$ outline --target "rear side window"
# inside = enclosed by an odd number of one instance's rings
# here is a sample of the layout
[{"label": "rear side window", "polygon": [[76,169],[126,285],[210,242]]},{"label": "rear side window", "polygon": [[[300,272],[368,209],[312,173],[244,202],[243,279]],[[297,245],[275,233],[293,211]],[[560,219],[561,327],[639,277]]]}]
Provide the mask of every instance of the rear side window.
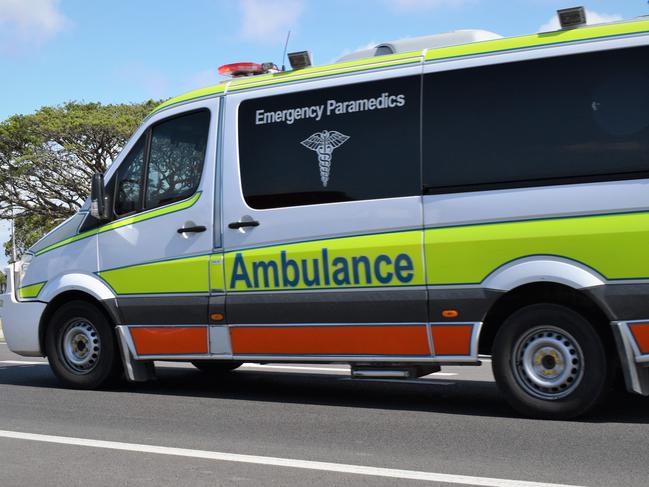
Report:
[{"label": "rear side window", "polygon": [[415,76],[246,100],[239,106],[239,152],[243,194],[247,205],[258,209],[407,196],[420,194],[419,138],[420,78]]},{"label": "rear side window", "polygon": [[646,177],[649,165],[649,65],[646,61],[649,48],[643,47],[513,63],[425,75],[423,107],[423,170],[425,187],[434,192],[447,192],[639,177]]},{"label": "rear side window", "polygon": [[209,111],[200,111],[163,122],[154,126],[151,133],[150,151],[147,172],[147,179],[145,208],[152,208],[186,198],[195,192],[200,181],[206,149],[209,126]]}]

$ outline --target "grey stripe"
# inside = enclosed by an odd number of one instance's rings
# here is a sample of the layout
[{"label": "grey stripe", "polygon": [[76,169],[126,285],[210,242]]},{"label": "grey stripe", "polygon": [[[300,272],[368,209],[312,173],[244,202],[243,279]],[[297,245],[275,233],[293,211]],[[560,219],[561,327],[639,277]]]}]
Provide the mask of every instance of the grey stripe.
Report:
[{"label": "grey stripe", "polygon": [[426,290],[403,289],[377,290],[373,289],[353,292],[340,291],[321,293],[305,293],[301,292],[277,293],[229,294],[226,299],[227,317],[229,323],[246,324],[337,323],[424,323],[428,321],[426,306]]},{"label": "grey stripe", "polygon": [[191,324],[207,324],[208,296],[190,296],[149,296],[143,297],[121,296],[117,298],[118,304],[124,323],[142,325],[160,325]]}]

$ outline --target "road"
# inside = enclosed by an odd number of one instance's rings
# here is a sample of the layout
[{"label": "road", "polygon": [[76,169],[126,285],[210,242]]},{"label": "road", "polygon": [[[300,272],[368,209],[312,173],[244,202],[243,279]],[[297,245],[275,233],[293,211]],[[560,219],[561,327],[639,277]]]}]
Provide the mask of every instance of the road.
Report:
[{"label": "road", "polygon": [[524,482],[595,486],[647,486],[649,474],[649,399],[618,393],[597,412],[582,420],[569,422],[538,421],[517,417],[502,399],[493,383],[488,361],[480,368],[449,367],[423,380],[403,383],[349,380],[346,367],[334,365],[248,365],[222,378],[205,376],[188,365],[168,363],[158,366],[158,381],[145,384],[124,384],[107,391],[62,390],[44,360],[19,357],[0,344],[0,485],[4,487],[43,485],[53,486],[178,485],[205,486],[311,485],[371,486],[462,485],[524,486]]}]

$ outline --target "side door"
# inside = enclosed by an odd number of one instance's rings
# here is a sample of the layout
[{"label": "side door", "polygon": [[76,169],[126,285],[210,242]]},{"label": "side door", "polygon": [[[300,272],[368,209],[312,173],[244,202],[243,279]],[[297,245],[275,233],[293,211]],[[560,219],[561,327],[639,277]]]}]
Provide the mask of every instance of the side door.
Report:
[{"label": "side door", "polygon": [[351,360],[355,358],[420,360],[430,356],[425,292],[419,152],[420,88],[421,70],[420,66],[265,89],[228,96],[224,125],[233,131],[225,136],[223,174],[223,231],[227,294],[226,305],[233,355],[238,358],[283,357]]},{"label": "side door", "polygon": [[204,354],[208,353],[207,318],[209,295],[209,263],[213,242],[213,190],[215,170],[215,142],[217,137],[218,99],[162,112],[155,116],[135,136],[124,157],[108,175],[107,194],[112,195],[114,220],[99,229],[99,276],[114,290],[124,323],[129,325],[138,355],[183,355]]}]

